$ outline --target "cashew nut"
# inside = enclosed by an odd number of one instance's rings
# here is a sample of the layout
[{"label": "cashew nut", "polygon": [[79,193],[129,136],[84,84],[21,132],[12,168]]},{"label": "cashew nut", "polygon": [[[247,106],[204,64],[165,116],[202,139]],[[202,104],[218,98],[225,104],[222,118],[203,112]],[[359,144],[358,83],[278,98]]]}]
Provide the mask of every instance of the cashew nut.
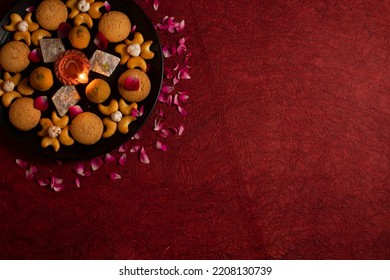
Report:
[{"label": "cashew nut", "polygon": [[136,118],[132,116],[126,116],[122,118],[122,119],[118,124],[118,129],[122,134],[126,134],[130,131],[129,130],[128,126],[129,128],[130,123],[136,120]]},{"label": "cashew nut", "polygon": [[150,50],[150,47],[153,43],[154,42],[150,40],[145,42],[141,45],[141,54],[142,58],[147,59],[152,59],[154,57],[154,53]]},{"label": "cashew nut", "polygon": [[144,72],[148,71],[147,70],[147,65],[145,61],[142,57],[138,56],[139,57],[132,57],[128,60],[127,65],[128,68],[130,69],[139,68]]},{"label": "cashew nut", "polygon": [[110,116],[113,112],[118,111],[119,108],[118,101],[117,101],[114,99],[112,99],[109,104],[110,105],[105,106],[101,104],[98,105],[98,108],[101,113],[107,116]]},{"label": "cashew nut", "polygon": [[125,41],[126,45],[136,44],[141,45],[144,41],[143,35],[141,33],[137,32],[135,32],[133,39],[134,40],[130,40],[126,39]]},{"label": "cashew nut", "polygon": [[69,121],[69,117],[70,116],[66,115],[60,118],[54,110],[52,113],[52,121],[55,126],[57,126],[62,129],[66,127]]},{"label": "cashew nut", "polygon": [[28,24],[28,31],[31,32],[35,31],[39,29],[39,24],[32,21],[32,12],[29,12],[24,18],[24,19]]},{"label": "cashew nut", "polygon": [[23,31],[25,32],[18,31],[14,33],[13,39],[16,41],[21,41],[21,40],[25,41],[26,45],[29,46],[31,45],[31,36],[29,31]]},{"label": "cashew nut", "polygon": [[42,118],[39,122],[39,123],[42,127],[42,129],[36,134],[40,137],[43,137],[47,135],[48,133],[48,129],[53,126],[53,124],[51,120],[47,118]]},{"label": "cashew nut", "polygon": [[61,133],[58,138],[61,144],[65,145],[66,146],[70,146],[74,144],[74,140],[70,137],[69,132],[69,126],[65,126],[67,127],[63,128]]},{"label": "cashew nut", "polygon": [[105,125],[106,129],[102,136],[104,138],[108,138],[115,134],[115,133],[117,129],[117,123],[113,121],[109,118],[107,118],[107,117],[103,119],[103,124]]},{"label": "cashew nut", "polygon": [[130,57],[129,53],[127,51],[127,47],[129,47],[125,44],[120,44],[115,47],[115,52],[121,55],[121,57],[120,64],[122,65],[126,63]]},{"label": "cashew nut", "polygon": [[17,73],[13,76],[12,77],[10,73],[6,71],[4,74],[4,79],[5,81],[9,81],[13,82],[16,87],[20,82],[21,80],[21,76],[22,77],[20,73]]},{"label": "cashew nut", "polygon": [[121,111],[123,115],[130,115],[133,109],[138,109],[138,106],[136,102],[129,104],[128,105],[122,97],[119,102],[119,110]]},{"label": "cashew nut", "polygon": [[4,81],[0,79],[0,98],[5,92],[3,89]]},{"label": "cashew nut", "polygon": [[[75,18],[80,12],[80,9],[79,11],[78,6],[79,0],[68,0],[66,3],[66,7],[67,7],[71,10],[68,15],[68,18],[71,19]],[[90,5],[96,1],[94,0],[87,0],[86,2],[90,4]]]},{"label": "cashew nut", "polygon": [[91,17],[86,13],[79,13],[74,19],[74,25],[78,26],[84,24],[86,24],[87,25],[89,29],[91,29],[93,25],[93,21]]},{"label": "cashew nut", "polygon": [[46,148],[50,146],[52,146],[55,152],[57,152],[58,151],[60,147],[60,143],[58,139],[56,138],[51,138],[47,136],[43,138],[41,142],[41,146],[42,148]]},{"label": "cashew nut", "polygon": [[39,41],[44,38],[51,37],[51,34],[47,31],[43,29],[39,29],[35,31],[34,31],[31,36],[32,43],[36,46],[39,46],[40,44],[40,42]]},{"label": "cashew nut", "polygon": [[34,92],[34,88],[28,85],[29,81],[29,77],[25,78],[17,85],[17,91],[23,95],[26,96],[32,95]]},{"label": "cashew nut", "polygon": [[18,98],[22,97],[18,92],[14,91],[10,92],[7,92],[2,95],[2,102],[5,108],[8,108],[15,99]]},{"label": "cashew nut", "polygon": [[96,2],[92,4],[88,13],[93,19],[98,19],[102,16],[102,12],[101,14],[100,9],[101,8],[104,6],[104,3],[102,2]]},{"label": "cashew nut", "polygon": [[14,13],[10,15],[10,17],[11,23],[8,25],[6,25],[3,27],[5,30],[13,32],[18,30],[18,23],[24,20],[22,18],[19,14]]}]

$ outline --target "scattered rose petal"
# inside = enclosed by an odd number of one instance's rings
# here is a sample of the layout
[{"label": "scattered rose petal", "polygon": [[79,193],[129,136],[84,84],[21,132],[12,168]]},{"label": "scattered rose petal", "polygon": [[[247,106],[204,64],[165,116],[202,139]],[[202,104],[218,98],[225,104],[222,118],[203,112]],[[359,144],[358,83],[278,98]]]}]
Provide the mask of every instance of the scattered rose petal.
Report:
[{"label": "scattered rose petal", "polygon": [[130,152],[133,153],[137,152],[142,148],[138,145],[134,146],[134,147],[130,149]]},{"label": "scattered rose petal", "polygon": [[30,61],[31,62],[35,63],[43,61],[43,59],[42,52],[40,48],[36,48],[34,49],[29,53],[28,58]]},{"label": "scattered rose petal", "polygon": [[25,178],[28,180],[32,180],[34,177],[34,172],[33,174],[30,170],[26,170],[25,174]]},{"label": "scattered rose petal", "polygon": [[153,3],[153,7],[155,11],[157,11],[159,7],[159,0],[154,0]]},{"label": "scattered rose petal", "polygon": [[174,73],[173,69],[171,69],[167,67],[165,67],[164,70],[164,74],[167,79],[170,79],[174,77]]},{"label": "scattered rose petal", "polygon": [[76,177],[75,180],[75,184],[78,189],[79,187],[80,189],[81,185],[79,177]]},{"label": "scattered rose petal", "polygon": [[163,128],[164,127],[162,122],[158,119],[155,119],[154,129],[152,130],[159,132],[157,131],[161,131]]},{"label": "scattered rose petal", "polygon": [[118,164],[119,162],[119,165],[123,166],[125,165],[127,161],[127,156],[125,152],[119,159]]},{"label": "scattered rose petal", "polygon": [[156,113],[159,117],[164,118],[165,118],[165,114],[163,110],[160,109],[156,111]]},{"label": "scattered rose petal", "polygon": [[94,44],[101,50],[105,50],[107,48],[108,44],[109,43],[107,39],[102,32],[98,32],[94,40]]},{"label": "scattered rose petal", "polygon": [[123,153],[127,151],[128,149],[126,144],[121,145],[118,149],[118,152]]},{"label": "scattered rose petal", "polygon": [[68,112],[69,112],[69,116],[71,119],[75,118],[78,114],[83,113],[83,109],[78,105],[74,105],[74,106],[69,107]]},{"label": "scattered rose petal", "polygon": [[57,35],[60,39],[67,38],[72,27],[69,23],[63,22],[59,25],[57,32]]},{"label": "scattered rose petal", "polygon": [[118,180],[122,178],[118,173],[115,173],[113,172],[109,174],[110,179],[113,180]]},{"label": "scattered rose petal", "polygon": [[134,33],[137,29],[137,25],[133,25],[132,30],[131,28],[131,33]]},{"label": "scattered rose petal", "polygon": [[26,8],[26,11],[29,12],[35,12],[36,8],[35,6],[28,6],[30,7]]},{"label": "scattered rose petal", "polygon": [[82,162],[80,162],[76,163],[73,167],[73,171],[76,172],[77,175],[84,176],[85,172],[84,165]]},{"label": "scattered rose petal", "polygon": [[20,159],[16,159],[16,161],[15,159],[16,163],[19,167],[24,169],[27,168],[28,164],[27,162]]},{"label": "scattered rose petal", "polygon": [[178,132],[177,132],[180,137],[183,133],[184,131],[184,129],[185,129],[183,124],[180,124],[178,128]]},{"label": "scattered rose petal", "polygon": [[107,12],[111,11],[111,6],[109,2],[107,1],[105,1],[104,4],[104,6]]},{"label": "scattered rose petal", "polygon": [[174,97],[173,102],[174,105],[179,106],[181,105],[179,101],[179,96],[177,93]]},{"label": "scattered rose petal", "polygon": [[144,111],[144,106],[141,106],[139,110],[134,108],[133,108],[131,112],[131,116],[136,117],[141,117],[143,115]]},{"label": "scattered rose petal", "polygon": [[34,103],[34,107],[42,112],[48,109],[49,105],[48,98],[47,96],[40,96],[36,98],[35,97]]},{"label": "scattered rose petal", "polygon": [[91,162],[91,169],[94,171],[98,170],[103,164],[103,160],[99,157],[92,159]]},{"label": "scattered rose petal", "polygon": [[140,151],[140,161],[145,164],[149,164],[150,162],[148,155],[146,153],[145,149],[142,147]]},{"label": "scattered rose petal", "polygon": [[38,168],[36,166],[32,165],[30,165],[29,170],[32,174],[34,174],[38,172]]},{"label": "scattered rose petal", "polygon": [[115,157],[108,153],[105,155],[104,161],[107,162],[111,162],[115,160]]},{"label": "scattered rose petal", "polygon": [[139,89],[140,87],[140,82],[138,77],[137,77],[130,76],[126,78],[124,82],[124,88],[127,90],[131,91],[135,91]]},{"label": "scattered rose petal", "polygon": [[186,67],[184,67],[180,69],[178,73],[178,78],[181,79],[191,79],[191,78],[188,72],[188,68]]},{"label": "scattered rose petal", "polygon": [[165,58],[168,58],[174,56],[177,52],[176,48],[174,47],[167,46],[163,46],[162,51]]},{"label": "scattered rose petal", "polygon": [[171,93],[174,89],[174,87],[172,86],[166,86],[162,87],[161,91],[165,93]]},{"label": "scattered rose petal", "polygon": [[185,22],[183,19],[179,24],[179,26],[177,26],[176,31],[178,32],[182,32],[184,30],[185,26]]},{"label": "scattered rose petal", "polygon": [[51,178],[51,184],[50,182],[51,189],[52,189],[57,192],[62,191],[65,187],[63,183],[63,179],[53,176]]},{"label": "scattered rose petal", "polygon": [[159,136],[164,138],[168,137],[170,133],[168,129],[161,129],[158,133]]},{"label": "scattered rose petal", "polygon": [[182,116],[186,116],[187,114],[187,112],[183,107],[179,106],[177,107],[179,112]]},{"label": "scattered rose petal", "polygon": [[135,133],[133,137],[130,139],[135,140],[133,139],[138,140],[141,138],[141,132],[136,132],[138,133]]},{"label": "scattered rose petal", "polygon": [[173,79],[173,84],[175,85],[179,83],[179,79],[176,75]]},{"label": "scattered rose petal", "polygon": [[38,179],[37,181],[38,185],[42,187],[47,186],[51,183],[50,182],[48,179]]},{"label": "scattered rose petal", "polygon": [[156,144],[156,148],[165,152],[168,150],[168,146],[167,145],[162,143],[163,142],[157,141]]}]

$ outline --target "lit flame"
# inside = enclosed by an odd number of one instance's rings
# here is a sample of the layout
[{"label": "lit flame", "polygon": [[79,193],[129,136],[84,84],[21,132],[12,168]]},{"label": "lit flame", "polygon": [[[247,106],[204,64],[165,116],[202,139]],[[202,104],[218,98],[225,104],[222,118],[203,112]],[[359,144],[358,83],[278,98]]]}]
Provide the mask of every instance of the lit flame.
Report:
[{"label": "lit flame", "polygon": [[88,82],[88,78],[86,74],[85,73],[81,73],[80,75],[79,73],[78,79],[80,83],[86,83]]}]

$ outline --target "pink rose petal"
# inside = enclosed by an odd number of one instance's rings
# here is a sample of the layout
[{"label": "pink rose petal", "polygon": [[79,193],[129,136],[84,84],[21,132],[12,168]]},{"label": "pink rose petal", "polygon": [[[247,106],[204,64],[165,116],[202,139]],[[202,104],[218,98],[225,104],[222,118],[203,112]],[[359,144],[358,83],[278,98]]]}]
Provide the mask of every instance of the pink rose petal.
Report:
[{"label": "pink rose petal", "polygon": [[34,107],[42,112],[48,109],[49,105],[48,98],[47,96],[40,96],[36,98],[35,97],[34,103]]},{"label": "pink rose petal", "polygon": [[43,61],[43,59],[42,52],[40,48],[36,48],[34,49],[29,53],[28,58],[31,61],[29,62],[35,63]]},{"label": "pink rose petal", "polygon": [[145,149],[142,147],[140,151],[140,161],[145,164],[149,164],[150,162],[148,155],[146,153]]},{"label": "pink rose petal", "polygon": [[166,45],[165,47],[164,45],[162,49],[164,57],[167,58],[174,56],[177,52],[176,48],[175,47],[171,47]]},{"label": "pink rose petal", "polygon": [[84,168],[84,164],[80,162],[76,163],[73,167],[73,171],[76,172],[77,175],[84,176],[85,173],[84,170],[85,172]]},{"label": "pink rose petal", "polygon": [[165,118],[165,114],[163,110],[160,109],[156,111],[156,113],[159,117],[164,118]]},{"label": "pink rose petal", "polygon": [[168,146],[167,145],[162,143],[163,142],[157,141],[156,144],[156,148],[165,152],[168,150]]},{"label": "pink rose petal", "polygon": [[75,184],[78,189],[79,187],[80,189],[81,185],[79,177],[76,177],[75,180]]},{"label": "pink rose petal", "polygon": [[113,172],[109,174],[109,178],[112,180],[118,180],[122,178],[118,173],[115,173]]},{"label": "pink rose petal", "polygon": [[137,29],[137,25],[133,25],[132,30],[131,28],[131,33],[134,33]]},{"label": "pink rose petal", "polygon": [[47,186],[51,183],[50,182],[48,179],[38,179],[37,181],[38,185],[42,187]]},{"label": "pink rose petal", "polygon": [[109,43],[107,39],[102,32],[98,32],[94,40],[94,44],[101,50],[105,50],[108,46],[108,42]]},{"label": "pink rose petal", "polygon": [[191,79],[191,78],[188,72],[188,68],[186,67],[184,67],[180,69],[178,73],[178,78],[181,79]]},{"label": "pink rose petal", "polygon": [[30,165],[29,170],[32,174],[34,174],[38,172],[38,168],[36,166],[32,165]]},{"label": "pink rose petal", "polygon": [[30,7],[26,8],[26,11],[29,12],[35,12],[36,11],[36,7],[34,6],[28,6]]},{"label": "pink rose petal", "polygon": [[183,133],[184,131],[184,129],[185,129],[183,124],[180,124],[178,128],[178,132],[177,132],[180,137]]},{"label": "pink rose petal", "polygon": [[140,87],[140,82],[138,77],[137,77],[130,76],[125,79],[124,86],[125,89],[131,91],[135,91],[139,89]]},{"label": "pink rose petal", "polygon": [[183,108],[180,106],[177,107],[179,112],[182,116],[187,116],[187,111]]},{"label": "pink rose petal", "polygon": [[134,146],[134,147],[130,149],[130,152],[133,153],[137,152],[142,148],[138,145]]},{"label": "pink rose petal", "polygon": [[139,140],[140,139],[142,135],[141,132],[136,132],[138,133],[135,133],[133,137],[130,139],[135,140]]},{"label": "pink rose petal", "polygon": [[59,26],[57,30],[57,34],[58,38],[63,39],[63,38],[67,38],[72,27],[69,23],[63,22],[59,25]]},{"label": "pink rose petal", "polygon": [[183,19],[179,24],[179,26],[177,26],[176,31],[178,32],[182,32],[184,30],[185,26],[185,22]]},{"label": "pink rose petal", "polygon": [[115,161],[115,157],[108,153],[105,155],[104,161],[107,162],[111,162]]},{"label": "pink rose petal", "polygon": [[144,111],[144,106],[141,106],[139,110],[134,108],[133,108],[131,112],[131,116],[136,117],[141,117],[143,115]]},{"label": "pink rose petal", "polygon": [[103,160],[99,157],[92,159],[91,162],[91,167],[92,171],[95,171],[99,169],[103,164]]},{"label": "pink rose petal", "polygon": [[157,132],[162,130],[164,126],[162,122],[158,119],[155,119],[154,127],[153,130],[156,131],[157,131]]},{"label": "pink rose petal", "polygon": [[16,159],[16,161],[15,159],[16,163],[19,167],[24,169],[27,168],[28,164],[27,162],[20,159]]},{"label": "pink rose petal", "polygon": [[74,105],[74,106],[69,107],[68,111],[69,113],[69,117],[72,119],[74,119],[78,114],[83,113],[83,109],[78,105]]},{"label": "pink rose petal", "polygon": [[109,2],[107,1],[105,1],[104,4],[104,6],[107,12],[111,11],[111,6]]},{"label": "pink rose petal", "polygon": [[34,172],[33,174],[30,170],[26,170],[25,173],[25,178],[28,180],[32,180],[34,177]]},{"label": "pink rose petal", "polygon": [[118,164],[119,162],[119,165],[123,166],[125,165],[127,161],[127,156],[125,152],[119,159]]},{"label": "pink rose petal", "polygon": [[50,182],[51,189],[52,189],[57,192],[62,191],[65,187],[63,183],[63,179],[53,176],[51,178],[51,184]]},{"label": "pink rose petal", "polygon": [[127,145],[125,144],[121,145],[118,149],[118,152],[123,153],[127,151],[128,149]]},{"label": "pink rose petal", "polygon": [[174,87],[172,86],[163,86],[161,90],[162,92],[167,93],[171,93],[174,89]]},{"label": "pink rose petal", "polygon": [[165,138],[167,138],[168,137],[170,133],[169,130],[164,128],[165,129],[161,129],[158,133],[159,136]]},{"label": "pink rose petal", "polygon": [[159,7],[159,0],[154,0],[153,3],[153,7],[155,11],[157,11]]}]

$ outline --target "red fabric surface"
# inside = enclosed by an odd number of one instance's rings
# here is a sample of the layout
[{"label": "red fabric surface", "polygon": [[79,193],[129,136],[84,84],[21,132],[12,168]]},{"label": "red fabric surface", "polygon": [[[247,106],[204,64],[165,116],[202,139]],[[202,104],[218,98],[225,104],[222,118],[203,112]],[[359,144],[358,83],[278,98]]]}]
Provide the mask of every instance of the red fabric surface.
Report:
[{"label": "red fabric surface", "polygon": [[[168,153],[155,152],[149,165],[141,164],[136,157],[131,157],[123,168],[108,163],[89,178],[82,178],[82,188],[69,187],[58,194],[25,180],[23,171],[16,167],[13,159],[21,158],[65,177],[74,177],[70,162],[58,167],[46,159],[37,159],[2,136],[0,142],[0,257],[4,259],[351,259],[386,259],[390,257],[389,197],[390,69],[389,58],[390,2],[378,0],[366,1],[311,1],[199,1],[161,1],[158,13],[142,1],[137,0],[156,24],[166,15],[185,20],[188,45],[192,52],[191,80],[185,82],[191,94],[185,132],[181,138],[171,140]],[[106,174],[113,169],[120,170],[123,179],[111,182]],[[12,6],[12,1],[0,1],[0,11]],[[146,129],[143,137],[154,137]]]}]

